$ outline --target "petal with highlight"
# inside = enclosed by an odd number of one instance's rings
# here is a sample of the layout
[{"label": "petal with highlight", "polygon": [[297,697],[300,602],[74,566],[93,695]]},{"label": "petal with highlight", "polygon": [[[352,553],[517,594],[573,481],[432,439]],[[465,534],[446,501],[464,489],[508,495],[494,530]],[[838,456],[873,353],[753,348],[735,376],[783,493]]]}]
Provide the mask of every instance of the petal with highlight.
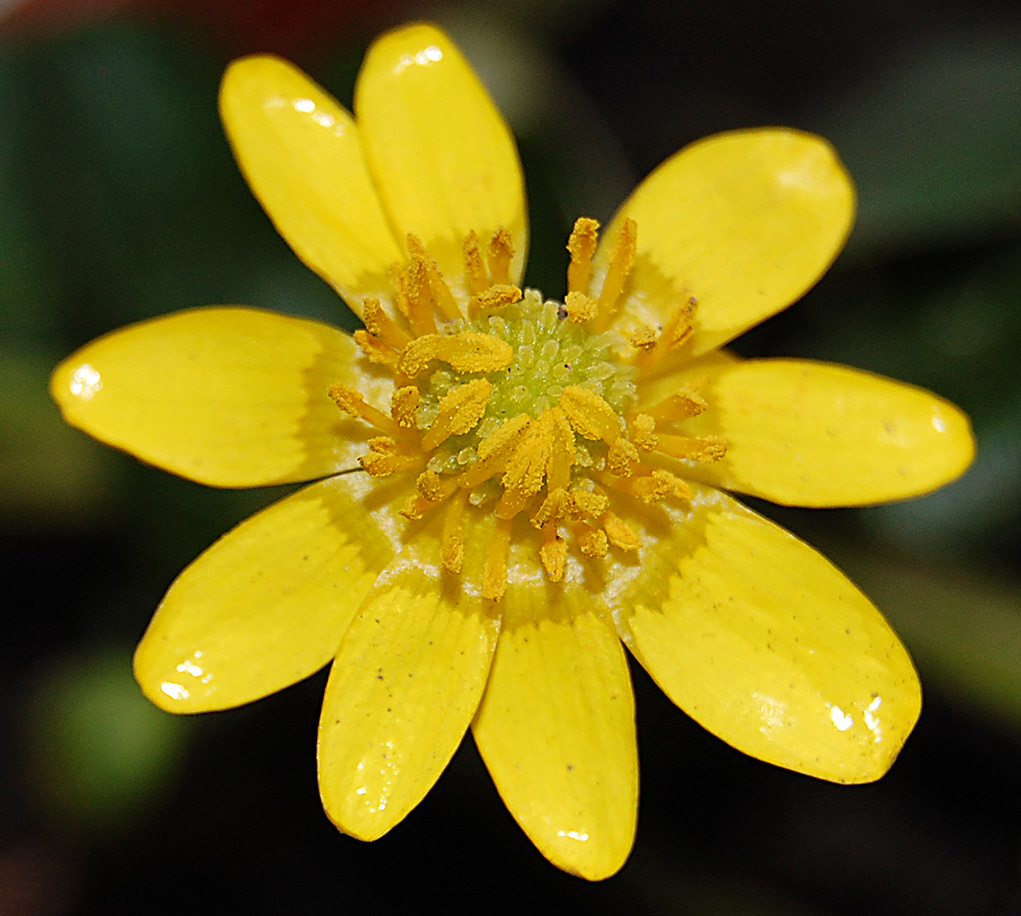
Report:
[{"label": "petal with highlight", "polygon": [[611,876],[623,865],[633,844],[637,806],[637,757],[633,696],[626,660],[618,637],[589,592],[574,584],[557,585],[512,583],[503,600],[503,622],[489,683],[472,730],[479,750],[508,809],[538,849],[557,867],[594,881]]},{"label": "petal with highlight", "polygon": [[51,392],[68,423],[145,461],[198,482],[216,486],[245,487],[309,480],[357,465],[357,456],[364,452],[365,426],[341,413],[327,395],[331,384],[344,383],[386,403],[382,383],[361,371],[361,353],[349,334],[321,323],[246,308],[203,308],[172,314],[121,329],[89,343],[58,366],[51,377]]},{"label": "petal with highlight", "polygon": [[409,549],[385,572],[348,629],[332,667],[319,726],[318,753],[320,791],[326,813],[341,830],[362,840],[377,839],[402,820],[433,786],[457,748],[477,708],[492,659],[500,623],[491,613],[491,603],[443,582],[436,565],[421,564]]},{"label": "petal with highlight", "polygon": [[685,474],[719,487],[762,497],[778,503],[812,507],[862,505],[915,496],[943,485],[961,475],[974,457],[974,441],[967,417],[954,405],[923,389],[847,367],[802,360],[772,359],[725,363],[706,369],[707,383],[702,392],[710,408],[684,425],[686,434],[724,436],[728,451],[722,460],[685,469]]},{"label": "petal with highlight", "polygon": [[719,492],[693,483],[694,494],[688,511],[666,508],[670,528],[660,540],[643,549],[641,573],[622,588],[618,601],[622,635],[636,657],[670,698],[707,729],[742,752],[774,764],[841,784],[875,781],[888,770],[918,718],[921,699],[919,681],[907,652],[878,611],[832,564],[802,541]]},{"label": "petal with highlight", "polygon": [[220,92],[220,114],[237,160],[252,190],[278,230],[302,261],[343,296],[351,308],[360,315],[364,296],[386,299],[390,296],[389,266],[401,257],[365,162],[359,131],[349,113],[338,102],[291,64],[273,56],[251,56],[233,62],[225,73]]},{"label": "petal with highlight", "polygon": [[415,233],[437,261],[449,281],[463,284],[464,267],[462,243],[473,229],[484,246],[499,227],[510,231],[516,252],[511,271],[512,283],[522,275],[527,243],[527,223],[523,179],[514,140],[497,108],[457,47],[445,34],[431,25],[417,24],[386,33],[368,51],[356,86],[355,109],[367,158],[398,236]]},{"label": "petal with highlight", "polygon": [[596,256],[597,274],[604,274],[614,239],[625,218],[637,221],[637,254],[625,292],[623,316],[655,327],[663,324],[677,306],[693,297],[697,302],[690,353],[696,355],[722,345],[795,301],[817,281],[841,250],[853,222],[855,198],[852,182],[830,145],[819,137],[787,129],[755,129],[718,134],[691,144],[662,164],[639,185],[608,226]]},{"label": "petal with highlight", "polygon": [[312,485],[254,515],[211,546],[176,579],[162,601],[134,655],[135,674],[146,695],[159,707],[175,713],[195,713],[234,707],[273,693],[314,673],[334,655],[344,633],[374,581],[393,556],[393,547],[363,503],[368,487],[364,475],[343,475]]}]

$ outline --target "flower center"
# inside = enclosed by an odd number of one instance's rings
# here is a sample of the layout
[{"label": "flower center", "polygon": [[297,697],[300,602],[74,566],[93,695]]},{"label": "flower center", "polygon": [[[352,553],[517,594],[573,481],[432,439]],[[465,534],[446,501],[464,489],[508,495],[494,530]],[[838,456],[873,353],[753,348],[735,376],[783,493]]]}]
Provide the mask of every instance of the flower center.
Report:
[{"label": "flower center", "polygon": [[409,264],[393,266],[394,306],[389,312],[376,300],[365,301],[365,329],[354,334],[367,359],[388,369],[395,380],[389,413],[366,402],[357,391],[336,385],[329,392],[340,408],[373,426],[381,435],[370,438],[360,464],[374,477],[417,471],[414,495],[400,510],[409,520],[442,511],[442,564],[451,575],[462,571],[466,513],[490,511],[498,520],[483,574],[482,594],[497,601],[506,589],[508,548],[517,519],[523,515],[530,524],[516,528],[536,540],[539,559],[550,581],[560,581],[565,573],[570,540],[585,557],[603,557],[612,549],[635,551],[642,545],[637,534],[613,509],[610,497],[620,494],[649,503],[664,499],[688,499],[690,491],[656,456],[699,462],[718,460],[726,450],[722,439],[679,436],[670,425],[702,412],[706,405],[694,388],[682,389],[638,412],[636,380],[690,337],[693,300],[681,304],[661,329],[633,328],[627,338],[610,329],[635,255],[636,226],[627,220],[615,242],[598,297],[591,294],[597,223],[579,219],[567,247],[571,254],[566,302],[545,301],[535,289],[522,292],[508,280],[513,253],[508,232],[497,231],[484,254],[473,233],[463,243],[468,303],[459,302],[417,237],[408,236]]}]

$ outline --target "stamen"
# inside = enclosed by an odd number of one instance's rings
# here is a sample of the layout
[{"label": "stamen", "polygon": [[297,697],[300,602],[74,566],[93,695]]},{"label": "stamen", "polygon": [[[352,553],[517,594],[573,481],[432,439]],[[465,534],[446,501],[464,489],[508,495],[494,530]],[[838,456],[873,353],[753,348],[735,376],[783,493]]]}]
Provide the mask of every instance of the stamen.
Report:
[{"label": "stamen", "polygon": [[462,248],[466,271],[469,292],[474,296],[480,295],[490,284],[486,272],[478,239],[477,233],[473,230],[466,236]]},{"label": "stamen", "polygon": [[329,396],[341,410],[354,417],[365,421],[385,432],[396,432],[397,427],[392,418],[387,416],[381,411],[366,402],[358,391],[336,384],[329,389]]},{"label": "stamen", "polygon": [[707,405],[704,399],[692,390],[673,393],[645,412],[655,420],[661,422],[680,420],[699,415],[706,409]]},{"label": "stamen", "polygon": [[422,448],[430,452],[452,435],[461,435],[474,428],[485,412],[492,389],[491,384],[485,379],[477,379],[449,391],[439,402],[439,412],[435,420],[422,438]]},{"label": "stamen", "polygon": [[584,293],[588,292],[592,271],[592,260],[597,244],[599,223],[595,220],[587,218],[578,218],[575,223],[567,245],[571,257],[568,269],[568,288],[569,294],[573,292]]},{"label": "stamen", "polygon": [[366,299],[364,305],[363,320],[369,333],[383,342],[397,350],[401,349],[411,340],[411,336],[396,324],[383,308],[378,299]]},{"label": "stamen", "polygon": [[385,367],[392,372],[396,370],[398,362],[398,353],[391,347],[365,330],[359,329],[353,332],[353,338],[369,361]]},{"label": "stamen", "polygon": [[496,510],[497,517],[504,519],[511,518],[524,508],[525,504],[540,490],[553,445],[552,419],[547,412],[532,425],[508,461],[507,468],[501,481],[504,488],[504,493]]},{"label": "stamen", "polygon": [[[416,335],[435,333],[437,329],[435,318],[435,305],[425,259],[420,256],[412,255],[408,268],[409,321]],[[409,236],[409,248],[411,245],[411,236]]]},{"label": "stamen", "polygon": [[490,546],[483,577],[482,593],[487,599],[498,600],[503,597],[507,586],[507,563],[510,532],[512,523],[512,519],[505,519],[498,522]]},{"label": "stamen", "polygon": [[469,318],[476,318],[480,312],[513,304],[522,298],[522,292],[517,286],[500,284],[491,286],[479,293],[472,296],[468,306]]},{"label": "stamen", "polygon": [[631,478],[627,483],[626,488],[634,495],[639,497],[647,504],[669,498],[677,498],[688,499],[691,495],[690,489],[678,478],[667,470],[657,469],[648,475]]},{"label": "stamen", "polygon": [[530,520],[532,525],[538,529],[544,529],[551,524],[556,526],[562,523],[567,516],[571,506],[571,500],[566,490],[562,488],[557,488],[550,491],[540,507]]},{"label": "stamen", "polygon": [[451,500],[445,513],[442,532],[441,562],[445,569],[452,574],[460,573],[462,567],[464,551],[463,526],[464,513],[467,502],[467,491],[462,491]]},{"label": "stamen", "polygon": [[413,429],[416,425],[416,415],[420,399],[420,391],[416,386],[411,385],[395,389],[391,399],[391,415],[400,429]]},{"label": "stamen", "polygon": [[625,220],[617,236],[610,258],[610,262],[598,302],[598,326],[601,330],[607,325],[623,289],[635,258],[637,242],[637,227],[635,221],[629,218]]},{"label": "stamen", "polygon": [[576,489],[571,492],[572,515],[577,518],[588,518],[599,519],[607,509],[609,501],[607,495],[586,490]]},{"label": "stamen", "polygon": [[659,364],[666,355],[689,340],[693,333],[692,319],[697,303],[696,297],[692,297],[674,311],[663,328],[655,345],[639,353],[636,364],[640,372],[646,374]]},{"label": "stamen", "polygon": [[607,468],[611,473],[621,477],[629,477],[634,474],[640,459],[638,451],[634,444],[623,437],[619,437],[613,444],[607,453],[606,464]]},{"label": "stamen", "polygon": [[562,580],[566,566],[567,544],[565,540],[559,536],[555,525],[550,525],[543,531],[544,539],[539,551],[540,559],[550,581],[557,582]]},{"label": "stamen", "polygon": [[507,462],[516,449],[533,421],[525,413],[504,422],[489,436],[480,442],[477,451],[478,459],[474,465],[465,472],[461,479],[461,486],[468,488],[475,487],[504,470]]},{"label": "stamen", "polygon": [[707,437],[690,437],[670,435],[660,435],[657,450],[662,453],[672,457],[704,463],[709,463],[722,459],[726,453],[727,447],[726,440],[720,437],[711,436]]},{"label": "stamen", "polygon": [[420,263],[432,302],[435,309],[445,320],[454,320],[464,317],[453,294],[445,280],[436,261],[430,257],[420,239],[409,232],[407,239],[408,249],[414,263]]},{"label": "stamen", "polygon": [[654,328],[648,325],[642,324],[633,329],[628,339],[632,347],[639,350],[648,350],[656,344],[660,333]]},{"label": "stamen", "polygon": [[491,283],[495,285],[511,285],[510,266],[514,252],[511,234],[507,229],[501,227],[494,234],[489,243],[487,251],[490,271]]},{"label": "stamen", "polygon": [[656,449],[659,439],[655,432],[655,421],[652,416],[643,413],[636,416],[631,425],[631,440],[637,447],[648,451]]},{"label": "stamen", "polygon": [[575,323],[584,323],[595,317],[598,309],[598,303],[584,292],[572,291],[566,295],[564,306],[571,321]]},{"label": "stamen", "polygon": [[601,521],[609,541],[613,546],[626,551],[636,551],[640,549],[642,543],[635,531],[625,522],[612,512],[606,512]]},{"label": "stamen", "polygon": [[569,386],[564,389],[559,401],[560,406],[575,431],[585,438],[592,440],[601,439],[611,445],[620,435],[621,431],[619,417],[611,406],[599,395],[588,389],[577,386]]},{"label": "stamen", "polygon": [[585,556],[594,557],[605,557],[608,552],[608,540],[604,531],[590,526],[584,523],[578,523],[573,529],[580,550]]},{"label": "stamen", "polygon": [[547,471],[547,485],[550,490],[559,488],[565,490],[569,487],[571,476],[571,468],[575,461],[575,439],[570,425],[562,409],[554,406],[549,412],[552,422],[552,443]]},{"label": "stamen", "polygon": [[432,360],[441,360],[448,363],[457,371],[467,373],[493,372],[505,369],[513,362],[514,349],[505,341],[491,335],[468,331],[446,336],[427,334],[416,338],[405,347],[397,361],[396,368],[399,373],[411,378],[421,374]]},{"label": "stamen", "polygon": [[398,452],[394,440],[388,437],[376,437],[368,441],[369,452],[358,459],[362,466],[372,477],[382,477],[401,471],[410,470],[421,465],[422,461],[421,457],[403,454]]}]

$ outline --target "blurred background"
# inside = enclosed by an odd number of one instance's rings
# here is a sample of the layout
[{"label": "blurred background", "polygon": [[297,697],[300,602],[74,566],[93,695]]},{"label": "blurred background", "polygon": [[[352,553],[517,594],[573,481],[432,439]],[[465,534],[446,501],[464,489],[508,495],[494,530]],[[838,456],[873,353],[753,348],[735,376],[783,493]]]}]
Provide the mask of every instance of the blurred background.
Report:
[{"label": "blurred background", "polygon": [[[1015,0],[784,0],[495,0],[437,5],[379,0],[0,0],[0,570],[5,588],[0,672],[0,916],[142,913],[402,911],[427,903],[447,911],[818,916],[1021,913],[1021,609],[1017,544],[1021,527],[1021,9]],[[424,16],[443,23],[470,55],[519,137],[533,211],[529,284],[562,295],[566,235],[577,214],[606,219],[638,180],[681,145],[715,130],[774,123],[816,131],[833,140],[860,188],[859,222],[845,255],[802,302],[738,341],[739,352],[843,361],[930,387],[961,405],[974,419],[980,457],[965,479],[927,498],[878,509],[804,512],[756,506],[832,556],[882,607],[914,655],[927,693],[922,719],[891,774],[875,785],[842,789],[743,758],[675,709],[635,666],[643,789],[637,846],[625,870],[605,884],[589,885],[547,865],[507,815],[469,739],[425,802],[385,839],[367,846],[336,833],[319,807],[313,750],[324,674],[242,710],[178,720],[148,706],[130,676],[131,651],[172,577],[219,535],[280,493],[211,491],[141,465],[64,426],[46,392],[49,369],[77,346],[122,324],[205,303],[247,303],[353,326],[340,301],[289,252],[246,189],[219,128],[215,104],[219,73],[234,54],[275,50],[296,60],[347,104],[364,47],[379,29]]]}]

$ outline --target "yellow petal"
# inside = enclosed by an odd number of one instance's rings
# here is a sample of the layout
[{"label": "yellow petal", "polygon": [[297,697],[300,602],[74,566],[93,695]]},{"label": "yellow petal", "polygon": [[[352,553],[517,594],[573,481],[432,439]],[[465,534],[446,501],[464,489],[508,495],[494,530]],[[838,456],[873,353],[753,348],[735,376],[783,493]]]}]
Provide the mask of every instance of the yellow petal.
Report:
[{"label": "yellow petal", "polygon": [[960,476],[974,457],[974,443],[968,419],[959,409],[928,391],[847,367],[807,361],[778,359],[735,362],[706,368],[709,382],[702,392],[710,408],[684,425],[684,434],[724,436],[728,445],[723,460],[686,469],[684,473],[719,487],[760,496],[778,503],[806,506],[833,506],[869,504],[926,493]]},{"label": "yellow petal", "polygon": [[512,583],[503,600],[503,622],[489,683],[473,728],[475,740],[504,802],[523,830],[543,854],[558,867],[593,881],[615,874],[627,858],[633,842],[637,807],[637,759],[633,697],[626,661],[620,641],[592,596],[577,583],[564,585]]},{"label": "yellow petal", "polygon": [[614,239],[626,218],[637,220],[637,255],[625,293],[623,313],[630,319],[656,328],[681,303],[695,297],[694,334],[688,352],[695,355],[722,345],[792,303],[816,282],[842,247],[852,225],[855,202],[852,182],[830,146],[819,137],[785,129],[756,129],[719,134],[691,144],[661,165],[641,183],[605,231],[596,258],[597,278],[605,274]]},{"label": "yellow petal", "polygon": [[210,547],[177,578],[162,601],[134,656],[135,675],[147,696],[160,707],[177,714],[230,708],[273,693],[317,671],[333,656],[350,621],[378,575],[394,555],[391,545],[362,503],[370,486],[363,475],[343,475],[309,486],[247,520]]},{"label": "yellow petal", "polygon": [[376,840],[403,819],[433,786],[457,748],[477,708],[492,659],[499,625],[489,602],[443,583],[437,565],[423,566],[411,550],[399,557],[372,590],[344,637],[331,671],[319,726],[318,762],[320,791],[326,812],[339,829],[362,840]]},{"label": "yellow petal", "polygon": [[364,451],[365,425],[342,414],[327,394],[335,383],[355,387],[379,404],[387,402],[382,383],[362,374],[360,352],[348,334],[317,322],[243,308],[208,308],[182,312],[131,326],[95,340],[58,365],[51,379],[51,393],[69,423],[141,459],[193,480],[216,486],[243,487],[313,479],[357,464],[357,456]]},{"label": "yellow petal", "polygon": [[736,748],[761,760],[834,782],[858,783],[876,780],[888,770],[916,721],[920,710],[920,688],[913,665],[900,641],[873,605],[824,557],[785,531],[719,492],[694,484],[690,512],[666,507],[671,527],[660,540],[643,551],[641,573],[620,590],[621,632],[638,659],[672,700],[707,729]]},{"label": "yellow petal", "polygon": [[276,227],[304,263],[335,288],[360,316],[363,297],[389,299],[388,268],[400,255],[364,160],[359,133],[350,115],[330,95],[287,62],[272,56],[252,56],[233,62],[225,74],[220,91],[220,113],[237,161],[251,188]]},{"label": "yellow petal", "polygon": [[399,238],[410,232],[418,236],[460,293],[465,294],[462,242],[473,229],[484,247],[495,231],[502,227],[510,231],[516,252],[511,269],[512,282],[517,283],[522,274],[527,240],[526,210],[522,175],[514,140],[495,105],[459,50],[444,33],[430,25],[416,24],[384,34],[369,50],[356,86],[355,107],[367,159]]}]

